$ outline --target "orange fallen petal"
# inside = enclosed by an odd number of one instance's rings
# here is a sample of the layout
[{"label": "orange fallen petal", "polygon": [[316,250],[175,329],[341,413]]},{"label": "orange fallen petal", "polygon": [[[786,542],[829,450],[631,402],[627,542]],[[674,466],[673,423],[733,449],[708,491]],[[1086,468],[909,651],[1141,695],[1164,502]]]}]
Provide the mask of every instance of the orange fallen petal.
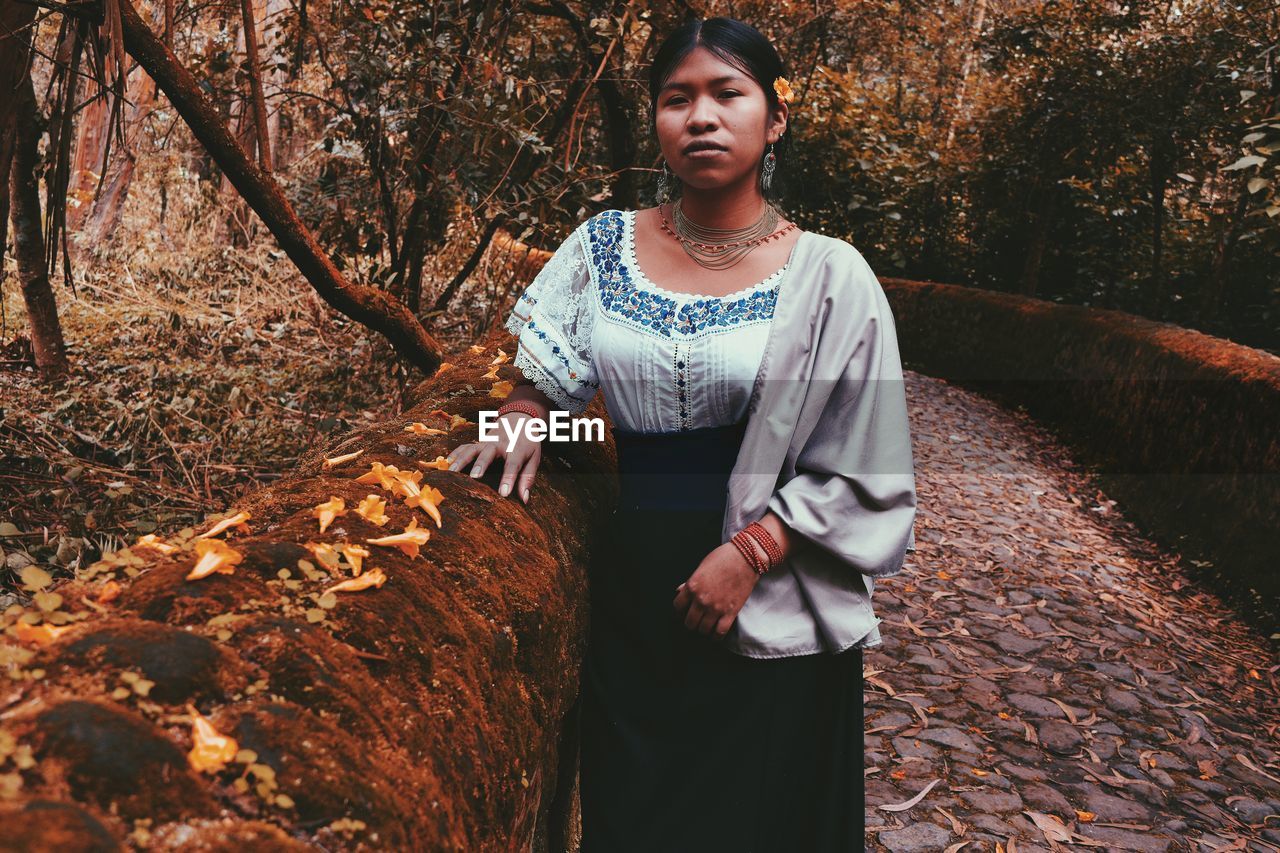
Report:
[{"label": "orange fallen petal", "polygon": [[498,365],[510,361],[510,356],[503,350],[499,348],[495,357],[490,363],[492,365]]},{"label": "orange fallen petal", "polygon": [[239,750],[239,746],[236,740],[218,732],[211,722],[189,703],[188,707],[193,727],[192,736],[194,745],[188,754],[189,765],[197,771],[218,772],[229,762],[234,759]]},{"label": "orange fallen petal", "polygon": [[486,348],[482,345],[476,344],[469,347],[469,352],[476,354],[484,352]]},{"label": "orange fallen petal", "polygon": [[242,561],[243,555],[233,549],[222,540],[216,539],[203,539],[196,542],[194,547],[198,556],[198,560],[190,573],[186,576],[186,580],[197,580],[214,573],[233,574],[235,565]]},{"label": "orange fallen petal", "polygon": [[138,539],[133,548],[145,547],[154,549],[166,554],[169,554],[179,550],[179,547],[166,543],[154,534],[147,534]]},{"label": "orange fallen petal", "polygon": [[233,516],[224,519],[216,524],[206,532],[195,537],[197,539],[212,537],[217,535],[232,527],[237,527],[244,528],[239,532],[248,532],[248,527],[243,523],[252,517],[249,512],[243,511]]},{"label": "orange fallen petal", "polygon": [[429,486],[415,496],[405,496],[405,505],[421,507],[436,523],[438,529],[442,527],[442,518],[438,508],[439,503],[444,500],[444,495],[436,488]]},{"label": "orange fallen petal", "polygon": [[347,543],[337,546],[337,550],[345,556],[352,567],[353,573],[353,577],[357,577],[361,575],[363,558],[369,557],[371,552],[362,546]]},{"label": "orange fallen petal", "polygon": [[322,534],[337,516],[346,514],[345,503],[341,497],[332,496],[330,500],[314,507],[312,511],[313,516],[319,519],[319,530]]},{"label": "orange fallen petal", "polygon": [[498,367],[496,364],[483,374],[482,374],[481,378],[486,379],[491,379],[495,380],[499,379],[498,372]]},{"label": "orange fallen petal", "polygon": [[437,369],[436,374],[441,373],[448,369],[454,367],[453,363],[447,362],[442,362]]},{"label": "orange fallen petal", "polygon": [[361,449],[350,453],[330,458],[326,457],[322,463],[322,470],[328,470],[343,463],[359,457],[365,450]]},{"label": "orange fallen petal", "polygon": [[468,420],[463,415],[452,415],[450,423],[450,431],[468,426],[475,425],[475,423]]},{"label": "orange fallen petal", "polygon": [[15,625],[16,638],[22,643],[35,643],[41,645],[46,645],[55,641],[64,633],[71,630],[73,626],[57,626],[46,623],[35,626],[20,622]]},{"label": "orange fallen petal", "polygon": [[399,470],[393,465],[389,466],[374,460],[371,464],[371,470],[356,478],[356,482],[364,484],[379,484],[382,488],[390,490],[394,488],[395,482],[394,473]]},{"label": "orange fallen petal", "polygon": [[514,385],[509,379],[493,383],[488,396],[499,398],[506,398],[514,389]]},{"label": "orange fallen petal", "polygon": [[435,460],[429,461],[419,460],[415,463],[425,468],[433,468],[439,470],[449,470],[450,464],[444,455],[439,455]]},{"label": "orange fallen petal", "polygon": [[428,416],[438,416],[448,420],[451,416],[451,414],[443,410],[438,408],[428,413]]},{"label": "orange fallen petal", "polygon": [[386,502],[376,494],[370,494],[357,505],[356,512],[368,521],[379,526],[385,525],[390,519],[385,513]]},{"label": "orange fallen petal", "polygon": [[336,566],[340,559],[338,549],[329,543],[323,542],[308,542],[304,544],[312,553],[320,564],[327,569]]},{"label": "orange fallen petal", "polygon": [[430,531],[424,528],[418,528],[417,519],[413,518],[402,533],[374,539],[366,539],[367,544],[371,544],[398,548],[410,558],[416,558],[419,554],[421,545],[426,544],[430,536]]},{"label": "orange fallen petal", "polygon": [[123,587],[116,581],[112,578],[104,584],[97,597],[97,601],[101,603],[107,603],[116,599],[121,594]]},{"label": "orange fallen petal", "polygon": [[335,592],[351,592],[360,591],[372,587],[380,588],[388,579],[380,568],[374,568],[369,571],[355,578],[340,582],[324,590],[324,594]]},{"label": "orange fallen petal", "polygon": [[447,434],[445,430],[429,427],[420,422],[414,422],[405,427],[405,432],[411,432],[417,435],[440,435]]}]

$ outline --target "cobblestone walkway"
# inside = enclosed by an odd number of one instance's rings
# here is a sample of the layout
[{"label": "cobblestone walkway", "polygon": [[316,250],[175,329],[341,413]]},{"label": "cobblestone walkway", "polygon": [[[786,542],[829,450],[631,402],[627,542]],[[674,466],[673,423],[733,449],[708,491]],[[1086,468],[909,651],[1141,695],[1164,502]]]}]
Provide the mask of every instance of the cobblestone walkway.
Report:
[{"label": "cobblestone walkway", "polygon": [[885,644],[864,655],[867,849],[880,851],[1215,850],[1280,851],[1280,665],[1257,630],[1241,624],[1215,595],[1192,584],[1177,555],[1161,551],[1118,514],[1048,433],[1032,420],[944,382],[911,374],[909,388],[920,506],[916,530],[917,548],[903,573],[876,583],[874,600]]}]

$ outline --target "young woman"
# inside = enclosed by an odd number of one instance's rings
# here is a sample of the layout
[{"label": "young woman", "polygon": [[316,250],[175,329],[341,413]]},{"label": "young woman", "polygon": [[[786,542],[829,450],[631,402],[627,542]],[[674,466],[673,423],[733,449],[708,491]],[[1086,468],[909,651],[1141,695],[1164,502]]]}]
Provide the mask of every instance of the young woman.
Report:
[{"label": "young woman", "polygon": [[[501,418],[548,417],[553,409],[579,414],[601,388],[614,429],[622,494],[590,569],[591,626],[582,682],[580,793],[584,853],[632,851],[863,851],[862,648],[881,644],[871,604],[872,579],[897,573],[912,543],[915,491],[901,369],[891,313],[876,277],[847,242],[797,228],[765,200],[787,149],[790,93],[777,52],[759,30],[732,19],[714,18],[682,25],[657,51],[649,78],[653,127],[665,159],[659,206],[637,211],[605,210],[577,226],[522,295],[506,326],[520,338],[515,363],[527,377],[499,410]],[[450,468],[481,476],[495,457],[505,458],[500,493],[527,500],[541,454],[540,444],[522,436],[508,453],[504,443],[470,443],[453,450]]]}]

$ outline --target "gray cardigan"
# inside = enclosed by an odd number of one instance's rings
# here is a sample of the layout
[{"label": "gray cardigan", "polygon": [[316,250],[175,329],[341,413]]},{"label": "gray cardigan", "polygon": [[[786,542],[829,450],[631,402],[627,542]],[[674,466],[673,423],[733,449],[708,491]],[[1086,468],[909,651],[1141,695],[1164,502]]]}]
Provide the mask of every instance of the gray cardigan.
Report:
[{"label": "gray cardigan", "polygon": [[902,370],[893,317],[880,283],[860,252],[846,241],[807,231],[801,234],[781,284],[765,349],[748,408],[748,422],[730,482],[722,533],[723,542],[771,509],[802,538],[788,560],[762,576],[722,641],[729,650],[749,657],[772,658],[877,646],[882,642],[872,601],[874,578],[899,574],[907,551],[914,550],[915,479]]}]

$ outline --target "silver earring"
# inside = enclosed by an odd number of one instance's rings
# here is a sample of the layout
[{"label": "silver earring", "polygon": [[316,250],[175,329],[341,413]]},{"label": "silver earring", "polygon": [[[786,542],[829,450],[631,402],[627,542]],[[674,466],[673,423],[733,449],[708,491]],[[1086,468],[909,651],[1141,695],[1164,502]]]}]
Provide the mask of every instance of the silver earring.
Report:
[{"label": "silver earring", "polygon": [[665,159],[657,182],[657,195],[659,203],[665,203],[670,201],[671,193],[671,182],[672,176]]},{"label": "silver earring", "polygon": [[776,165],[776,156],[773,151],[774,143],[769,143],[768,150],[764,158],[763,166],[761,174],[761,186],[763,191],[767,193],[771,190],[772,179]]}]

